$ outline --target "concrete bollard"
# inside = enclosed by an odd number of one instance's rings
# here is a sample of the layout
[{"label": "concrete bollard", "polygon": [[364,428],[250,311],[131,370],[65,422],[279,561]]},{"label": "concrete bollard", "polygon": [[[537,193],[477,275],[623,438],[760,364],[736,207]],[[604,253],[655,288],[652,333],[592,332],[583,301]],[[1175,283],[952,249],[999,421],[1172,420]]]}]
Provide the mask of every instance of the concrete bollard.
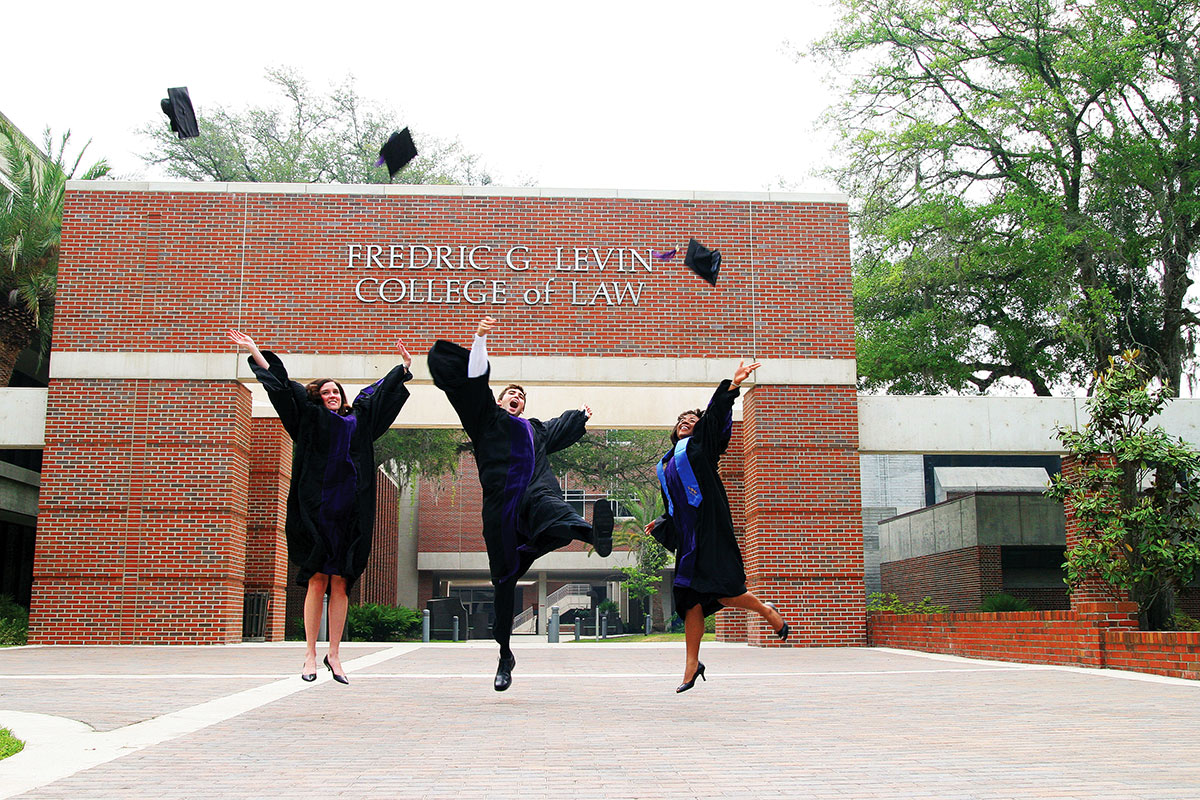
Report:
[{"label": "concrete bollard", "polygon": [[651,615],[647,614],[646,613],[644,627],[646,637],[652,634],[652,624]]},{"label": "concrete bollard", "polygon": [[422,640],[425,644],[430,642],[430,611],[426,608],[422,613]]},{"label": "concrete bollard", "polygon": [[573,626],[574,632],[574,641],[579,642],[581,638],[582,619],[581,616],[577,615]]},{"label": "concrete bollard", "polygon": [[453,624],[452,628],[453,632],[453,642],[459,642],[459,618],[456,614],[453,618]]},{"label": "concrete bollard", "polygon": [[560,611],[558,606],[552,606],[550,610],[550,616],[547,627],[547,639],[548,643],[559,643],[560,635]]},{"label": "concrete bollard", "polygon": [[595,609],[595,637],[598,642],[601,636],[600,619],[600,613],[599,609]]},{"label": "concrete bollard", "polygon": [[601,638],[607,639],[608,621],[607,614],[601,619],[602,633]]}]

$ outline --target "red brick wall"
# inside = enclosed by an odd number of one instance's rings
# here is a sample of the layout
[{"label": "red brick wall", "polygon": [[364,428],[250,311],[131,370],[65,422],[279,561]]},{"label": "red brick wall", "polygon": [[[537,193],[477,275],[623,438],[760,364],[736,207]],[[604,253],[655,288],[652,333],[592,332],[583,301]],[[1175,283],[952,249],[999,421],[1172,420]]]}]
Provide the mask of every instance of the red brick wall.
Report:
[{"label": "red brick wall", "polygon": [[[745,550],[750,590],[762,600],[775,602],[794,631],[788,645],[861,645],[865,640],[865,586],[858,446],[857,399],[854,386],[790,386],[758,385],[745,394],[743,411],[745,510],[746,523]],[[760,622],[749,627],[749,642],[756,645],[776,644],[767,626]]]},{"label": "red brick wall", "polygon": [[391,480],[383,475],[377,475],[376,490],[376,514],[371,553],[365,570],[352,591],[351,603],[358,604],[374,603],[386,605],[396,605],[398,594],[398,509],[399,495],[397,487]]},{"label": "red brick wall", "polygon": [[30,642],[38,644],[136,644],[241,642],[248,492],[251,400],[249,391],[239,383],[153,380],[50,380],[32,600]]},{"label": "red brick wall", "polygon": [[1137,608],[1134,603],[1095,602],[1077,604],[1073,610],[990,614],[897,615],[889,612],[872,612],[868,619],[870,646],[889,647],[978,658],[1029,663],[1116,668],[1200,680],[1200,632],[1146,632],[1137,630]]},{"label": "red brick wall", "polygon": [[1002,592],[1000,546],[974,546],[897,561],[885,562],[880,565],[882,592],[895,594],[903,602],[918,602],[925,596],[931,597],[933,602],[947,606],[950,611],[970,612],[978,610],[983,598]]},{"label": "red brick wall", "polygon": [[[725,455],[719,461],[719,474],[729,497],[735,535],[746,563],[748,586],[750,591],[749,576],[757,570],[757,561],[752,567],[746,546],[745,481],[743,422],[739,421],[733,424],[730,442]],[[716,637],[718,641],[728,641],[743,642],[747,641],[749,625],[761,624],[761,618],[739,608],[726,608],[716,615]],[[767,601],[771,598],[760,598]]]},{"label": "red brick wall", "polygon": [[[721,201],[319,194],[98,191],[67,192],[54,345],[57,350],[233,352],[223,331],[235,324],[280,352],[377,353],[400,331],[412,352],[422,352],[438,337],[467,340],[481,311],[503,311],[503,333],[488,344],[492,355],[545,355],[737,358],[747,354],[789,358],[854,358],[847,209],[842,203],[752,203],[744,201]],[[717,288],[689,276],[679,259],[652,271],[556,271],[555,248],[598,247],[651,248],[684,245],[691,234],[725,255]],[[506,305],[384,303],[364,304],[354,297],[354,284],[361,277],[468,277],[508,281]],[[486,270],[347,269],[347,244],[491,245],[477,260]],[[641,304],[570,305],[570,280],[579,280],[577,295],[590,299],[600,282],[644,282]],[[530,269],[516,272],[504,265],[504,252],[517,245],[529,246]],[[541,288],[554,277],[552,303],[526,306],[521,293]],[[719,322],[678,309],[737,308]]]},{"label": "red brick wall", "polygon": [[247,591],[266,591],[270,593],[266,641],[280,641],[284,638],[286,625],[286,593],[288,581],[287,546],[285,534],[286,508],[292,461],[292,442],[276,418],[260,418],[252,420],[248,508],[245,587]]},{"label": "red brick wall", "polygon": [[[1129,598],[1126,593],[1097,578],[1090,578],[1073,587],[1069,597],[1072,609],[1082,603],[1123,601]],[[1076,544],[1084,534],[1070,502],[1064,502],[1066,545],[1068,551]],[[1075,456],[1063,456],[1061,464],[1063,478],[1074,478],[1080,470],[1080,462]]]}]

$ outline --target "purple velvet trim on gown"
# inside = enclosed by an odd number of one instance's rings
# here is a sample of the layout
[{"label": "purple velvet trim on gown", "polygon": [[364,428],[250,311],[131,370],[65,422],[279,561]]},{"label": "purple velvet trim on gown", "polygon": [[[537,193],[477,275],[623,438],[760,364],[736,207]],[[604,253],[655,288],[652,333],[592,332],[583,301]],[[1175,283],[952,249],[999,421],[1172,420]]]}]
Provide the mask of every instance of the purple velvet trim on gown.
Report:
[{"label": "purple velvet trim on gown", "polygon": [[679,586],[690,587],[695,564],[697,509],[688,503],[688,495],[673,458],[664,465],[664,476],[674,509],[672,521],[678,536],[678,549],[676,555],[676,570],[674,585]]},{"label": "purple velvet trim on gown", "polygon": [[519,570],[520,560],[518,556],[518,513],[521,500],[531,481],[534,470],[534,443],[532,425],[525,419],[509,415],[511,452],[503,498],[504,502],[502,517],[502,540],[509,571],[504,578],[511,578]]},{"label": "purple velvet trim on gown", "polygon": [[357,420],[353,414],[342,416],[326,411],[337,419],[329,428],[330,438],[322,488],[321,507],[318,525],[327,549],[325,564],[321,571],[330,575],[344,575],[346,567],[346,532],[354,524],[358,474],[356,466],[350,455],[350,443],[356,428]]}]

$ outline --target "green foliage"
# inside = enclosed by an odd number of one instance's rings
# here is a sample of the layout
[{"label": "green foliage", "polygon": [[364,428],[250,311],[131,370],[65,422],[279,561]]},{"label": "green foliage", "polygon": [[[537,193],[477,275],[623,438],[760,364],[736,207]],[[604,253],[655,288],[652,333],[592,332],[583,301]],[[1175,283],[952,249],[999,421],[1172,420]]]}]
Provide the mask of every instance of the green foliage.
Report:
[{"label": "green foliage", "polygon": [[347,613],[346,640],[369,641],[400,641],[419,636],[423,617],[419,611],[405,607],[369,603],[356,606],[350,606]]},{"label": "green foliage", "polygon": [[877,592],[868,594],[866,607],[867,611],[885,611],[900,614],[945,614],[949,607],[943,605],[934,604],[930,596],[925,596],[917,604],[901,601],[895,593],[881,593]]},{"label": "green foliage", "polygon": [[[40,334],[44,348],[48,346],[59,258],[63,205],[66,182],[75,177],[87,148],[86,143],[72,162],[68,157],[69,131],[56,142],[47,128],[44,134],[45,156],[39,151],[12,125],[0,115],[0,161],[7,165],[8,179],[0,182],[0,376],[6,386],[16,356]],[[88,180],[102,177],[110,171],[107,163],[103,159],[85,170],[80,179]]]},{"label": "green foliage", "polygon": [[609,599],[605,599],[598,604],[596,608],[603,614],[616,612],[620,609],[617,603]]},{"label": "green foliage", "polygon": [[490,175],[479,167],[479,157],[466,152],[458,141],[444,141],[413,131],[420,154],[391,180],[385,167],[375,167],[380,147],[397,127],[399,113],[370,103],[358,95],[351,77],[322,95],[313,91],[299,70],[284,68],[267,69],[266,78],[283,96],[283,107],[251,107],[239,113],[221,106],[198,105],[197,112],[201,134],[199,138],[179,139],[160,114],[140,131],[152,141],[151,149],[140,157],[149,164],[164,165],[169,175],[187,180],[275,182],[348,183],[468,184],[483,185],[491,183]]},{"label": "green foliage", "polygon": [[24,742],[16,738],[9,729],[0,727],[0,760],[16,754],[24,749]]},{"label": "green foliage", "polygon": [[604,430],[587,433],[577,444],[549,456],[551,467],[557,475],[571,474],[586,484],[612,487],[612,495],[622,497],[632,490],[651,484],[657,485],[656,464],[668,447],[663,431],[647,430]]},{"label": "green foliage", "polygon": [[1191,340],[1198,319],[1185,302],[1191,265],[1200,249],[1200,106],[1195,101],[1200,60],[1200,5],[1169,0],[1011,0],[839,0],[844,14],[837,28],[809,51],[829,64],[832,80],[841,82],[842,101],[825,119],[843,138],[842,158],[831,174],[851,197],[855,244],[854,301],[861,388],[899,392],[985,392],[1014,379],[1044,396],[1060,385],[1085,385],[1108,356],[1139,345],[1152,355],[1151,372],[1178,392],[1182,372],[1195,361]]},{"label": "green foliage", "polygon": [[1148,422],[1165,407],[1173,392],[1166,388],[1153,388],[1135,350],[1118,357],[1110,360],[1109,367],[1097,378],[1096,395],[1088,400],[1089,421],[1081,428],[1060,427],[1057,432],[1065,450],[1079,460],[1079,469],[1072,475],[1057,475],[1046,494],[1070,505],[1081,527],[1081,537],[1067,552],[1066,571],[1070,588],[1095,578],[1111,587],[1116,598],[1128,597],[1139,604],[1141,627],[1158,630],[1170,625],[1175,591],[1192,580],[1200,566],[1200,456],[1183,442]]},{"label": "green foliage", "polygon": [[1004,593],[999,593],[985,598],[981,604],[980,611],[993,613],[998,612],[1019,612],[1032,610],[1032,604],[1026,599],[1017,597]]},{"label": "green foliage", "polygon": [[706,617],[704,627],[705,633],[715,633],[716,627],[716,615],[714,614]]},{"label": "green foliage", "polygon": [[25,645],[27,641],[28,627],[28,612],[24,607],[15,602],[11,596],[5,595],[0,595],[0,646]]},{"label": "green foliage", "polygon": [[446,475],[457,475],[460,454],[470,449],[469,441],[462,429],[391,429],[375,442],[375,458],[377,466],[390,463],[399,477],[421,476],[435,479]]},{"label": "green foliage", "polygon": [[1200,620],[1196,619],[1181,611],[1176,611],[1173,615],[1169,629],[1183,631],[1200,631]]}]

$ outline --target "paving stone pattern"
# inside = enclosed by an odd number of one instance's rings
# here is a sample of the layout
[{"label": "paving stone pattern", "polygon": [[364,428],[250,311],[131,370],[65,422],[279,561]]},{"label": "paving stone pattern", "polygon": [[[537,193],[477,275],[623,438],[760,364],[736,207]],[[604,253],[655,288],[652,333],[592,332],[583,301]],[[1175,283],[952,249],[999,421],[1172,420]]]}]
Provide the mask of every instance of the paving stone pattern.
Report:
[{"label": "paving stone pattern", "polygon": [[[683,645],[560,644],[521,645],[513,689],[500,695],[490,688],[496,652],[484,644],[425,646],[356,671],[353,658],[381,651],[379,646],[346,646],[349,688],[325,680],[281,699],[29,791],[22,798],[248,798],[316,796],[348,798],[861,798],[1024,798],[1152,800],[1200,797],[1200,684],[1173,679],[1145,680],[1118,673],[926,657],[922,654],[859,648],[758,649],[739,645],[704,645],[709,680],[680,696],[673,692],[682,671]],[[211,698],[222,684],[214,678],[151,678],[229,670],[229,694],[264,682],[255,673],[278,672],[278,680],[293,680],[303,650],[293,644],[264,647],[138,648],[123,677],[104,681],[69,681],[5,676],[91,674],[133,648],[35,648],[0,651],[0,724],[5,710],[36,710],[91,722],[141,718],[155,704],[164,712]],[[144,687],[142,699],[131,705],[129,685]]]}]

